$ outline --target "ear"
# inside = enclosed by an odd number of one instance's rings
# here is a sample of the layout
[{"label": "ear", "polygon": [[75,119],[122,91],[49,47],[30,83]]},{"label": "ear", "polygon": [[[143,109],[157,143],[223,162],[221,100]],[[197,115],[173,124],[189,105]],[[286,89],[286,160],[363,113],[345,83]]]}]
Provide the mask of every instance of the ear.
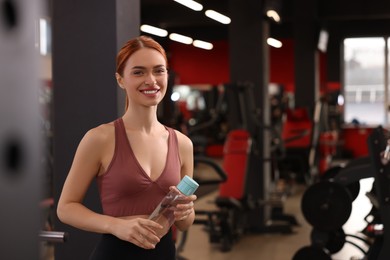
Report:
[{"label": "ear", "polygon": [[119,73],[115,73],[115,76],[118,84],[123,90],[124,88],[123,83],[123,79],[121,75]]}]

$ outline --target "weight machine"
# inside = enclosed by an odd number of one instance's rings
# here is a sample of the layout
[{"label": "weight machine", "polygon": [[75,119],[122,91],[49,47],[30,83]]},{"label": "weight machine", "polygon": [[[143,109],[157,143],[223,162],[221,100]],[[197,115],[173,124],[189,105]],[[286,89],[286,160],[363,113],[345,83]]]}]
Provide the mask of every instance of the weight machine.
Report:
[{"label": "weight machine", "polygon": [[[219,184],[219,194],[214,202],[218,209],[213,211],[203,210],[197,210],[195,224],[205,224],[210,243],[221,243],[221,251],[228,252],[243,233],[292,233],[292,226],[298,224],[294,217],[284,214],[282,208],[282,201],[270,196],[270,174],[267,169],[272,159],[268,154],[268,148],[263,152],[263,146],[269,147],[270,138],[263,138],[263,131],[269,131],[270,127],[260,123],[260,111],[254,103],[253,84],[249,83],[226,85],[226,98],[228,105],[228,116],[235,116],[233,120],[229,120],[231,128],[224,145],[224,155],[221,169],[213,166],[220,178],[211,182]],[[195,178],[202,187],[210,182]],[[206,162],[200,157],[195,157],[195,166],[201,161]],[[275,207],[278,211],[272,211]]]},{"label": "weight machine", "polygon": [[[363,260],[381,260],[390,259],[390,243],[389,236],[384,231],[390,224],[390,140],[386,140],[386,133],[382,127],[378,127],[372,132],[367,141],[369,150],[369,156],[360,158],[353,160],[344,167],[332,169],[331,178],[316,183],[310,186],[305,192],[302,198],[301,206],[304,217],[313,227],[311,235],[311,245],[303,247],[297,251],[292,260],[315,259],[331,259],[331,255],[341,250],[346,242],[354,246],[362,252],[364,256]],[[370,221],[366,216],[367,227],[363,231],[364,237],[344,233],[343,226],[349,218],[352,210],[352,203],[359,192],[359,186],[355,185],[362,179],[374,177],[374,181],[373,190],[366,194],[374,206],[369,215],[376,215]],[[357,239],[364,242],[368,248],[367,251],[347,237]]]}]

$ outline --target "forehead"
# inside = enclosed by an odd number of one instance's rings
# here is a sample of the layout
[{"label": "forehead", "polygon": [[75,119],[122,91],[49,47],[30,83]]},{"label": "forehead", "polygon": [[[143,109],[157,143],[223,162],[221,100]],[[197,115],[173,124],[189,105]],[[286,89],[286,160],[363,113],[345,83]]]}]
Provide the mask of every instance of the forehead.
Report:
[{"label": "forehead", "polygon": [[158,51],[154,49],[148,48],[142,48],[131,55],[127,61],[126,66],[131,68],[132,67],[137,66],[148,67],[152,67],[160,65],[162,65],[166,66],[166,62],[164,56]]}]

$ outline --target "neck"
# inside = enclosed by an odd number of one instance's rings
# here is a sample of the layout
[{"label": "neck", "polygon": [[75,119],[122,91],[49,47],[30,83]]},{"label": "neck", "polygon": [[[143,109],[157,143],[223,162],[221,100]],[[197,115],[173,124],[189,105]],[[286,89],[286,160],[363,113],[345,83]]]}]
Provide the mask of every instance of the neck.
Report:
[{"label": "neck", "polygon": [[152,131],[152,130],[161,125],[157,118],[157,107],[136,107],[138,108],[129,107],[125,113],[122,118],[123,118],[126,128],[136,130],[148,132]]}]

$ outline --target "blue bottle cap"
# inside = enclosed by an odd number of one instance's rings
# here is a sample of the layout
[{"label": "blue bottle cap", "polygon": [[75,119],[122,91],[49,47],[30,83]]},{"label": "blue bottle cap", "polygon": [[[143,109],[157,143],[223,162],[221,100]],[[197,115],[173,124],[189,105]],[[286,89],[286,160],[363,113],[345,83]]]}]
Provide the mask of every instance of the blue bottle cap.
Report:
[{"label": "blue bottle cap", "polygon": [[177,186],[178,190],[185,195],[188,196],[192,195],[197,189],[199,186],[199,184],[187,175],[183,177],[183,178]]}]

